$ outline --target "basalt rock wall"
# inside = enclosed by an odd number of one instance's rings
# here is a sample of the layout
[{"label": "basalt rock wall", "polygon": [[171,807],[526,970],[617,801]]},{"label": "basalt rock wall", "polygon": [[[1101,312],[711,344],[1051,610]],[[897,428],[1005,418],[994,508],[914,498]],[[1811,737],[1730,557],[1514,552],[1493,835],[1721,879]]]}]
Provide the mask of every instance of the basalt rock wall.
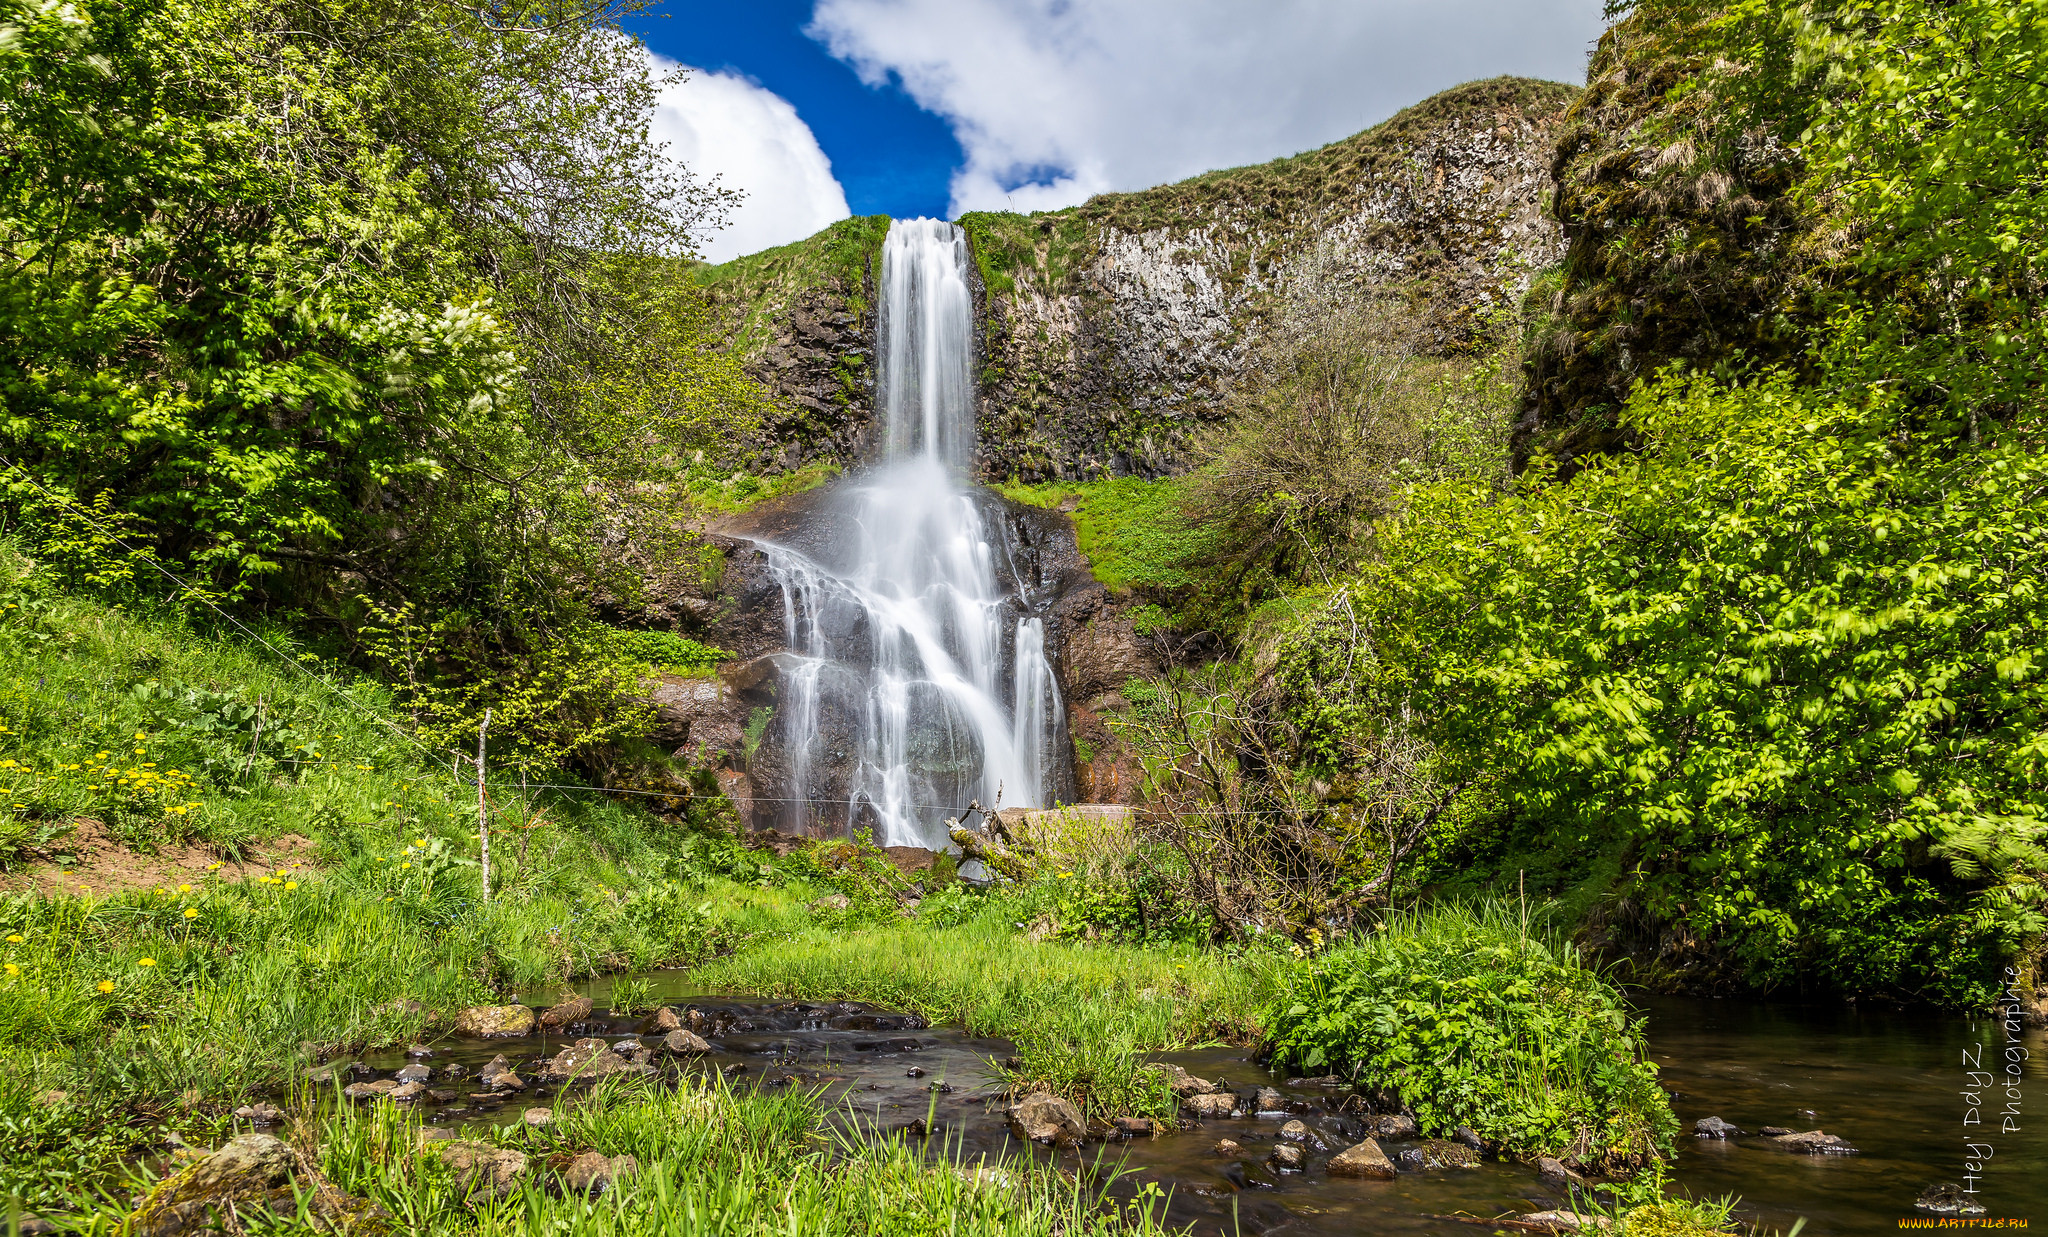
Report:
[{"label": "basalt rock wall", "polygon": [[[1547,210],[1555,135],[1575,87],[1503,77],[1446,91],[1359,135],[1301,155],[1136,193],[1102,195],[1077,208],[1036,214],[972,213],[961,218],[975,256],[980,390],[978,471],[986,479],[1091,479],[1108,475],[1166,476],[1186,469],[1198,428],[1223,416],[1227,391],[1249,361],[1278,286],[1295,265],[1317,253],[1362,283],[1410,299],[1437,351],[1456,352],[1482,340],[1492,311],[1519,300],[1535,272],[1559,260],[1563,241]],[[803,242],[705,270],[702,277],[729,325],[729,338],[783,409],[747,448],[752,466],[776,472],[820,460],[856,464],[869,450],[874,388],[873,290],[886,218],[848,219]]]}]

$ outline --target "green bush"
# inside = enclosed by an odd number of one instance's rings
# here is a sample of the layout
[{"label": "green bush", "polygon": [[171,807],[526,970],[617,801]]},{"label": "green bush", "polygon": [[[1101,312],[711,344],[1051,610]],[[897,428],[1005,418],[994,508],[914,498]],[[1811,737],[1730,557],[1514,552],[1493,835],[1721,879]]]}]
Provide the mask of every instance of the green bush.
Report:
[{"label": "green bush", "polygon": [[618,632],[619,644],[628,655],[660,669],[689,675],[708,674],[721,662],[731,659],[733,654],[673,632],[652,630]]},{"label": "green bush", "polygon": [[1618,990],[1584,965],[1571,947],[1530,929],[1503,906],[1463,906],[1397,916],[1380,931],[1316,957],[1290,975],[1275,999],[1266,1027],[1275,1065],[1304,1073],[1336,1072],[1365,1087],[1398,1092],[1428,1135],[1445,1136],[1464,1124],[1514,1155],[1559,1154],[1572,1149],[1615,1167],[1638,1167],[1669,1142],[1677,1124],[1645,1053],[1641,1019],[1632,1018]]}]

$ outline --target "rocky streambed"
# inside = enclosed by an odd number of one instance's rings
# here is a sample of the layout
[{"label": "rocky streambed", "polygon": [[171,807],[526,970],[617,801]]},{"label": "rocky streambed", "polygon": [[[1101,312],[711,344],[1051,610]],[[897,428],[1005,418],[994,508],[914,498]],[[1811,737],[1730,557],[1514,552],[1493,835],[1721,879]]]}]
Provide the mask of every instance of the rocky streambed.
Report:
[{"label": "rocky streambed", "polygon": [[[1521,1163],[1496,1159],[1475,1136],[1425,1140],[1407,1112],[1382,1110],[1333,1078],[1279,1078],[1233,1049],[1173,1054],[1160,1061],[1184,1104],[1178,1129],[1164,1130],[1138,1119],[1087,1122],[1063,1100],[1006,1095],[993,1068],[1013,1047],[856,1002],[781,1002],[696,994],[672,982],[658,1011],[625,1016],[603,1007],[608,985],[542,1012],[519,1005],[469,1013],[460,1033],[412,1049],[329,1063],[313,1073],[336,1103],[400,1102],[416,1109],[431,1135],[459,1142],[476,1126],[546,1122],[603,1078],[721,1077],[732,1088],[799,1088],[819,1094],[841,1126],[865,1137],[904,1136],[934,1155],[969,1160],[1025,1153],[1084,1174],[1119,1174],[1119,1193],[1155,1183],[1169,1195],[1168,1218],[1205,1234],[1471,1233],[1473,1222],[1507,1218],[1523,1231],[1557,1221],[1574,1205],[1574,1166],[1556,1161]],[[2048,1201],[2048,1146],[2028,1121],[2011,1134],[1966,1125],[1965,1062],[2004,1031],[1957,1020],[1657,998],[1647,1002],[1651,1044],[1683,1125],[1673,1175],[1680,1189],[1702,1196],[1741,1195],[1743,1217],[1784,1231],[1803,1217],[1812,1235],[1896,1228],[1901,1217],[1947,1214],[1929,1188],[1964,1181],[1967,1138],[1988,1139],[1996,1155],[1961,1205],[2024,1218]],[[2026,1032],[2020,1087],[2043,1097],[2040,1032]],[[632,1169],[608,1164],[583,1166],[592,1181]],[[503,1173],[506,1166],[479,1161],[476,1171]]]}]

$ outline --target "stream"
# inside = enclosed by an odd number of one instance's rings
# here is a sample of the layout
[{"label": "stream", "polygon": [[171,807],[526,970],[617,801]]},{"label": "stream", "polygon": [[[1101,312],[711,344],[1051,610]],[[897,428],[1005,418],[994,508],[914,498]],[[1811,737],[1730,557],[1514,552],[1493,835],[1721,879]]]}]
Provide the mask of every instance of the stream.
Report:
[{"label": "stream", "polygon": [[[2017,1132],[2001,1132],[2004,1090],[1972,1092],[1971,1057],[1993,1069],[2005,1045],[2001,1027],[1935,1015],[1645,996],[1650,1048],[1683,1127],[1671,1173],[1680,1190],[1698,1196],[1738,1195],[1740,1219],[1787,1232],[1801,1217],[1813,1237],[1897,1229],[1927,1185],[1963,1181],[1966,1144],[1991,1148],[1976,1188],[1990,1220],[2048,1215],[2048,1142],[2037,1130],[2048,1092],[2042,1033],[2025,1032]],[[1487,1161],[1474,1168],[1404,1172],[1394,1182],[1331,1178],[1322,1165],[1361,1135],[1355,1118],[1334,1111],[1346,1092],[1273,1075],[1235,1048],[1164,1054],[1159,1058],[1237,1090],[1273,1086],[1328,1147],[1309,1156],[1307,1173],[1276,1173],[1265,1164],[1285,1117],[1213,1119],[1167,1134],[1057,1149],[1021,1143],[1010,1134],[987,1062],[1010,1055],[1012,1046],[860,1003],[780,1002],[696,991],[679,972],[652,975],[654,1002],[702,1012],[713,1052],[689,1059],[695,1072],[719,1071],[733,1087],[796,1087],[820,1093],[844,1127],[930,1137],[931,1152],[972,1160],[1024,1151],[1081,1171],[1123,1170],[1119,1193],[1150,1180],[1171,1192],[1168,1219],[1204,1234],[1465,1234],[1487,1231],[1443,1216],[1492,1217],[1569,1205],[1526,1165]],[[443,1039],[425,1062],[441,1080],[455,1063],[469,1074],[501,1052],[530,1080],[530,1066],[580,1037],[628,1038],[643,1018],[608,1016],[609,980],[584,986],[598,1008],[574,1033],[509,1040]],[[448,1102],[420,1101],[424,1121],[445,1126],[518,1122],[526,1108],[565,1102],[554,1087],[536,1081],[516,1097],[480,1099],[470,1085],[441,1081]],[[1858,1155],[1807,1155],[1786,1151],[1753,1134],[1767,1124],[1846,1137]],[[1752,1133],[1725,1141],[1695,1138],[1693,1121],[1716,1115]],[[363,1057],[364,1077],[388,1077],[409,1062],[400,1051]],[[1981,1099],[1980,1124],[1965,1126],[1970,1094]],[[1240,1154],[1218,1155],[1222,1138],[1241,1144]],[[1390,1157],[1413,1144],[1389,1141]]]}]

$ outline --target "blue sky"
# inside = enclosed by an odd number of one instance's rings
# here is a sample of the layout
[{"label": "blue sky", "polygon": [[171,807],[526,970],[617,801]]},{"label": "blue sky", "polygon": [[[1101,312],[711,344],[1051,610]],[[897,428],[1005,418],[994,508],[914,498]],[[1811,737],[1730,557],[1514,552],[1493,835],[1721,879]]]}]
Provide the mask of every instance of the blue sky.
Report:
[{"label": "blue sky", "polygon": [[658,8],[631,21],[664,69],[690,65],[693,76],[664,88],[653,131],[687,167],[747,193],[727,230],[706,237],[705,256],[715,261],[802,238],[850,212],[951,217],[975,209],[1031,211],[1072,206],[1099,192],[1144,188],[1217,168],[1260,162],[1339,140],[1457,83],[1507,73],[1580,83],[1587,54],[1602,28],[1601,0],[740,0],[657,0]]},{"label": "blue sky", "polygon": [[791,103],[815,136],[843,189],[852,213],[908,217],[946,214],[950,180],[963,155],[948,121],[919,107],[899,86],[865,86],[852,68],[802,32],[811,19],[812,0],[745,0],[739,3],[704,3],[699,0],[671,0],[656,13],[639,15],[626,24],[658,54],[686,65],[742,73]]}]

